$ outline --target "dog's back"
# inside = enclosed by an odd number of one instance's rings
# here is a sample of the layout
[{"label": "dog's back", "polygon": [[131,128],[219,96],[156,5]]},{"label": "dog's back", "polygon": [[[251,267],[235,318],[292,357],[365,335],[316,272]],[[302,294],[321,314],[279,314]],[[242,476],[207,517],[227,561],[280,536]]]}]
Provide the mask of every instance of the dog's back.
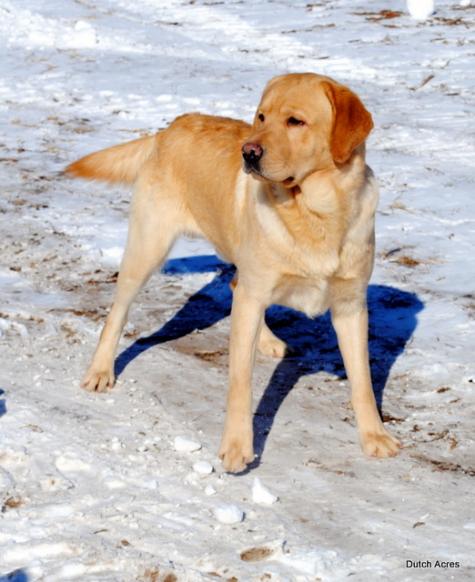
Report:
[{"label": "dog's back", "polygon": [[117,183],[131,184],[143,180],[154,184],[154,195],[163,198],[173,196],[174,204],[179,204],[187,215],[188,233],[206,236],[223,256],[232,262],[235,234],[233,220],[237,177],[242,164],[241,147],[251,128],[247,123],[229,118],[192,113],[181,116],[174,120],[168,128],[155,134],[93,153],[69,165],[64,171],[71,176]]},{"label": "dog's back", "polygon": [[[199,179],[203,173],[203,165],[210,164],[214,171],[209,174],[219,173],[220,167],[233,162],[237,168],[241,166],[241,146],[250,128],[247,123],[229,118],[192,113],[183,115],[175,119],[168,128],[153,135],[144,137],[92,153],[67,166],[65,173],[73,177],[112,182],[130,184],[135,182],[144,164],[155,154],[164,153],[163,159],[176,171],[181,165],[196,166],[197,172],[191,172],[191,178]],[[186,172],[177,172],[176,179]],[[155,159],[160,164],[160,156]]]}]

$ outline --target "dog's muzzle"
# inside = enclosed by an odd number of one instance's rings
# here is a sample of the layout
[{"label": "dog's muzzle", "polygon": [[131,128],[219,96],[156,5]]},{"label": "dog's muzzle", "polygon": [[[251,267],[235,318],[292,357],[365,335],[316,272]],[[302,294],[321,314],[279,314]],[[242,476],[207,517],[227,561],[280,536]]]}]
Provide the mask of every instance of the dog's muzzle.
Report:
[{"label": "dog's muzzle", "polygon": [[245,164],[244,168],[247,173],[254,171],[260,174],[260,161],[264,153],[264,151],[261,145],[256,143],[245,143],[242,148],[242,154]]}]

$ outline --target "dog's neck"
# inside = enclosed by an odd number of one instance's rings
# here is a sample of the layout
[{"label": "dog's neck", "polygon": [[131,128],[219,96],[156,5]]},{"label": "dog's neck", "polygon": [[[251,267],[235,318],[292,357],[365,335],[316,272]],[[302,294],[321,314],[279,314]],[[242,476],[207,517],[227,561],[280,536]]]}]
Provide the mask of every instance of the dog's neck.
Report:
[{"label": "dog's neck", "polygon": [[[339,165],[333,164],[331,166],[313,171],[300,182],[290,187],[286,187],[282,184],[267,184],[263,186],[263,191],[267,191],[267,199],[284,221],[291,216],[299,216],[306,221],[321,223],[321,221],[347,221],[347,217],[351,214],[354,200],[357,193],[364,185],[366,177],[365,152],[364,143],[353,152],[350,159],[344,164]],[[316,227],[320,228],[321,224]]]},{"label": "dog's neck", "polygon": [[365,184],[366,168],[364,143],[353,151],[351,158],[346,163],[315,171],[306,177],[299,186],[300,192],[296,193],[296,197],[302,197],[302,201],[311,212],[324,216],[336,213],[346,215],[345,209],[350,203],[352,198],[361,188]]}]

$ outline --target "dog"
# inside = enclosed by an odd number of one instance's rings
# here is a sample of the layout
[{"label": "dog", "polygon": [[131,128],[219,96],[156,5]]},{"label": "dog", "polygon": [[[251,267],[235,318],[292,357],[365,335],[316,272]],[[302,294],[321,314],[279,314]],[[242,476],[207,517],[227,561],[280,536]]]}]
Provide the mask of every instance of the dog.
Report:
[{"label": "dog", "polygon": [[374,218],[378,200],[378,188],[372,172],[365,162],[365,141],[373,127],[372,117],[354,91],[328,77],[310,73],[294,73],[274,77],[265,88],[252,125],[239,120],[193,113],[179,116],[162,132],[90,154],[66,167],[68,176],[134,184],[127,243],[117,282],[116,295],[82,386],[89,391],[103,392],[114,386],[114,356],[131,302],[153,271],[163,263],[175,239],[182,234],[203,236],[212,243],[220,256],[236,266],[232,302],[227,410],[219,453],[225,471],[239,473],[254,459],[253,446],[251,379],[256,349],[269,356],[283,357],[287,346],[265,325],[264,312],[271,303],[293,307],[312,317],[329,309],[352,392],[351,400],[364,453],[377,457],[395,456],[401,445],[383,426],[372,389],[368,353],[367,287],[374,263]]}]

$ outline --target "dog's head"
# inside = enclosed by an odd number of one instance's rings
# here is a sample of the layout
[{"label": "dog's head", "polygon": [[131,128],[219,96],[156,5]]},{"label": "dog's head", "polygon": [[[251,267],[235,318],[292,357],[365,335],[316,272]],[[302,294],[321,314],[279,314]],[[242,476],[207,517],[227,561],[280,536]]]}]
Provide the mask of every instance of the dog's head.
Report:
[{"label": "dog's head", "polygon": [[347,163],[354,150],[364,142],[373,126],[372,118],[358,97],[346,87],[337,83],[329,78],[310,73],[283,75],[272,79],[266,87],[255,116],[251,134],[242,148],[245,171],[252,174],[257,178],[291,187],[300,183],[313,172]]}]

